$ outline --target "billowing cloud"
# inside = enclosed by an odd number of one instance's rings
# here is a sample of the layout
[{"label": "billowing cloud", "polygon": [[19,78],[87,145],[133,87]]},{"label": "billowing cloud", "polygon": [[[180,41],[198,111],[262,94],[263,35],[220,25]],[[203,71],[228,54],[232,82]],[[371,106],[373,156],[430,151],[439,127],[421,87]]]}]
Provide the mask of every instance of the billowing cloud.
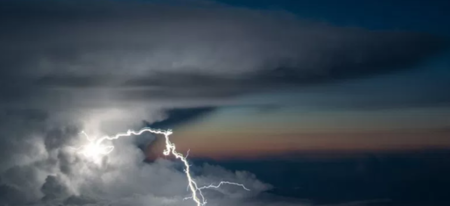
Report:
[{"label": "billowing cloud", "polygon": [[[79,147],[87,141],[79,135],[80,129],[76,126],[67,126],[69,121],[63,121],[60,125],[47,123],[48,119],[24,119],[24,125],[36,124],[38,122],[45,122],[43,127],[37,129],[16,127],[18,131],[23,131],[22,140],[18,141],[7,135],[15,135],[14,130],[2,129],[2,135],[5,142],[2,146],[7,146],[4,151],[9,153],[2,159],[1,182],[1,203],[8,205],[23,205],[33,203],[40,205],[58,205],[62,203],[73,205],[93,204],[98,205],[108,204],[117,205],[162,205],[166,203],[170,205],[193,205],[190,201],[182,199],[190,194],[186,189],[187,182],[182,170],[181,164],[167,160],[158,160],[150,164],[144,162],[144,154],[134,143],[136,138],[121,139],[112,143],[116,147],[113,153],[105,157],[99,162],[93,161],[79,153]],[[201,185],[217,183],[221,180],[240,182],[253,190],[249,192],[243,192],[232,187],[226,187],[220,190],[204,192],[212,201],[229,198],[237,200],[250,198],[271,187],[261,182],[253,175],[244,171],[232,172],[216,166],[205,165],[194,167],[197,181]],[[44,126],[52,126],[45,131]]]},{"label": "billowing cloud", "polygon": [[[414,64],[439,51],[440,39],[428,35],[347,28],[301,21],[289,14],[233,8],[212,4],[201,4],[197,6],[95,1],[2,1],[0,7],[0,69],[0,203],[8,205],[177,205],[192,205],[192,201],[181,201],[186,194],[186,180],[178,164],[167,160],[158,160],[150,164],[143,162],[145,154],[135,145],[143,139],[130,138],[114,141],[115,151],[100,162],[91,162],[77,152],[77,148],[87,142],[78,135],[82,129],[94,134],[107,134],[144,126],[141,121],[167,123],[164,110],[183,107],[204,106],[208,108],[227,103],[234,96],[291,85],[300,85],[331,81],[384,72],[389,69],[401,69]],[[247,193],[228,186],[221,190],[207,192],[211,205],[292,205],[285,202],[261,202],[253,197],[271,188],[246,171],[232,172],[216,166],[195,166],[197,180],[202,184],[213,183],[222,179],[244,183],[253,191]],[[149,135],[142,137],[150,143],[156,136]]]}]

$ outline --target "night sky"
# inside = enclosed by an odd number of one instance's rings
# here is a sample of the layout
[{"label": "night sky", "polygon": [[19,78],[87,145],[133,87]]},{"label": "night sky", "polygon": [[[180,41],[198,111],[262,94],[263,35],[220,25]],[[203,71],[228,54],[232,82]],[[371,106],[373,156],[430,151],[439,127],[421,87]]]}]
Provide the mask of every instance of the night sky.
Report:
[{"label": "night sky", "polygon": [[450,63],[450,2],[442,0],[367,0],[363,1],[301,0],[171,0],[167,1],[135,0],[40,0],[1,0],[0,8],[0,204],[17,206],[26,205],[124,205],[196,205],[191,201],[181,199],[188,195],[181,165],[175,160],[162,154],[165,139],[149,134],[108,142],[116,148],[98,162],[91,162],[75,151],[87,142],[79,135],[82,130],[94,135],[107,135],[144,127],[173,130],[172,140],[183,155],[188,153],[195,179],[202,185],[225,180],[239,182],[249,187],[250,193],[231,186],[205,192],[209,205],[258,206],[328,205],[357,206],[433,206],[450,205]]}]

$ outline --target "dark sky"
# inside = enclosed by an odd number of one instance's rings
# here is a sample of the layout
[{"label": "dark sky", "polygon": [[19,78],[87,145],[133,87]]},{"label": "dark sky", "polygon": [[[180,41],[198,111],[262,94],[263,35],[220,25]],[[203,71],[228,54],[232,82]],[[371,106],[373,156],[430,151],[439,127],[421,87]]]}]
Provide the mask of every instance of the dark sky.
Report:
[{"label": "dark sky", "polygon": [[106,142],[116,148],[109,154],[88,158],[80,154],[79,148],[89,143],[79,132],[84,131],[94,136],[107,135],[145,127],[174,130],[172,138],[181,154],[189,153],[195,178],[202,185],[226,180],[244,183],[251,191],[243,191],[232,186],[205,192],[209,205],[265,206],[318,205],[448,205],[448,198],[450,139],[450,66],[449,36],[450,3],[446,1],[330,0],[305,1],[200,0],[140,1],[110,0],[41,0],[1,0],[0,8],[0,205],[194,205],[192,201],[182,199],[187,195],[185,178],[180,164],[162,155],[161,147],[164,142],[161,137],[149,134]]},{"label": "dark sky", "polygon": [[326,0],[318,0],[314,1],[308,0],[282,0],[278,1],[264,0],[260,1],[254,0],[241,1],[235,0],[223,0],[222,2],[234,5],[255,8],[285,10],[292,12],[301,17],[343,26],[355,26],[374,29],[391,29],[426,32],[437,34],[449,34],[449,28],[444,26],[449,17],[448,8],[450,5],[447,1],[436,0],[432,1],[412,0],[407,2],[399,0],[369,0],[365,1],[349,0],[338,1]]}]

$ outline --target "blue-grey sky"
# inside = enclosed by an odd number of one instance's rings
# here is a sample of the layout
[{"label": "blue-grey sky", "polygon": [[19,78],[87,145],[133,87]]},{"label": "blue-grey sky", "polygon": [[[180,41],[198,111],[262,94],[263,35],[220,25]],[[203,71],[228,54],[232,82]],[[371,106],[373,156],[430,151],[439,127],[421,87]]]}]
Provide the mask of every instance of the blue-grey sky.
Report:
[{"label": "blue-grey sky", "polygon": [[343,26],[355,26],[376,29],[408,30],[412,31],[429,32],[437,34],[449,35],[450,29],[445,25],[450,17],[448,13],[448,9],[450,5],[449,1],[434,0],[430,1],[416,0],[407,1],[397,0],[368,0],[364,1],[352,0],[332,1],[334,0],[281,0],[277,1],[265,0],[246,0],[242,1],[236,0],[221,0],[221,2],[233,5],[254,8],[277,10],[285,10],[294,13],[303,18],[319,21],[322,21]]}]

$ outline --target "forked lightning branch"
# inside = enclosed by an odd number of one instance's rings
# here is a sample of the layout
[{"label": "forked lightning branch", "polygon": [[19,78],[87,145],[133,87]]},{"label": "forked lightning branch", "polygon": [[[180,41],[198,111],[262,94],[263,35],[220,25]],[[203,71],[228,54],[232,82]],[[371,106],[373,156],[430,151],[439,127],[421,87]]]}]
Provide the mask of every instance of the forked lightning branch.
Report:
[{"label": "forked lightning branch", "polygon": [[165,148],[163,152],[164,156],[173,155],[177,159],[179,159],[184,165],[184,172],[188,181],[188,187],[191,193],[191,196],[184,199],[191,199],[195,202],[197,206],[204,206],[207,202],[207,201],[202,192],[202,190],[207,189],[216,189],[225,184],[238,186],[248,191],[250,190],[242,184],[236,183],[234,182],[222,181],[216,185],[210,184],[212,185],[202,186],[200,187],[192,177],[190,173],[190,165],[189,165],[186,157],[182,154],[176,151],[176,145],[170,141],[169,137],[173,132],[170,130],[156,130],[149,128],[144,128],[138,131],[129,130],[125,133],[119,133],[113,136],[103,136],[100,138],[91,137],[83,131],[82,133],[87,139],[89,143],[80,149],[80,152],[88,158],[97,159],[104,155],[111,153],[115,148],[112,146],[107,146],[101,143],[106,140],[114,140],[123,137],[129,137],[133,135],[140,135],[146,132],[163,135],[165,139]]}]

